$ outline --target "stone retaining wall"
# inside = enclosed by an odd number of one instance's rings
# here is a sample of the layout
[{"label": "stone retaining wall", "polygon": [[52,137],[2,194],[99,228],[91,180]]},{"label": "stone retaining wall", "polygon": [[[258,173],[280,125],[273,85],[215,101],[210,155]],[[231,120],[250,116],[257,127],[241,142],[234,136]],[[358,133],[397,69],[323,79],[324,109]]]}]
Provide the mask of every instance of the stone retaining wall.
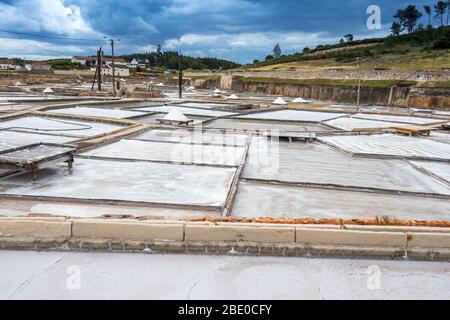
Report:
[{"label": "stone retaining wall", "polygon": [[[279,84],[263,82],[257,82],[243,81],[239,79],[228,76],[222,76],[221,81],[213,80],[194,80],[190,82],[190,85],[203,89],[208,89],[219,88],[226,90],[233,90],[239,92],[252,92],[262,94],[267,94],[284,96],[289,97],[303,97],[301,98],[348,104],[356,104],[358,91],[356,87],[329,85],[297,84]],[[404,86],[389,88],[362,87],[360,97],[361,104],[374,105],[390,105],[396,107],[410,107],[423,108],[446,109],[450,108],[450,88],[420,88]]]},{"label": "stone retaining wall", "polygon": [[0,218],[0,248],[7,249],[50,250],[95,250],[128,252],[241,254],[283,256],[323,256],[398,259],[443,260],[450,261],[450,228],[395,227],[383,226],[290,225],[246,223],[219,223],[158,220],[152,221],[92,219],[32,218]]},{"label": "stone retaining wall", "polygon": [[407,79],[413,81],[448,81],[450,78],[450,70],[436,71],[419,71],[413,74],[412,72],[393,71],[387,70],[376,70],[359,72],[358,70],[327,70],[325,71],[255,71],[226,73],[230,75],[248,77],[263,77],[289,79],[332,79],[336,80],[357,79],[361,76],[362,80],[402,80]]}]

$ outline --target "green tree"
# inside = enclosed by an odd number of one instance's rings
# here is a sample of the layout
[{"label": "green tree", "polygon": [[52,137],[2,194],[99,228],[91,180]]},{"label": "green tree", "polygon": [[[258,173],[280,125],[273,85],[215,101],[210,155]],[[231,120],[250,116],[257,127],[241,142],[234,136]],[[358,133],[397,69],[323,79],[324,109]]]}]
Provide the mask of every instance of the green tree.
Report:
[{"label": "green tree", "polygon": [[425,5],[423,6],[425,11],[428,16],[428,25],[430,26],[432,25],[431,21],[432,9],[429,5]]},{"label": "green tree", "polygon": [[350,33],[344,36],[347,40],[349,42],[353,42],[354,38],[353,34]]},{"label": "green tree", "polygon": [[400,23],[394,21],[392,24],[391,28],[391,32],[393,36],[399,36],[402,30],[402,28],[400,24]]},{"label": "green tree", "polygon": [[444,49],[450,49],[450,29],[448,28],[444,29],[442,29],[442,30],[441,34],[440,32],[438,38],[435,42],[433,46],[433,49],[441,50]]},{"label": "green tree", "polygon": [[401,27],[400,33],[401,32],[406,29],[408,33],[412,33],[415,30],[417,23],[422,16],[422,13],[418,10],[416,6],[412,5],[408,5],[405,9],[399,9],[394,16],[395,19],[397,19],[396,23],[398,23]]},{"label": "green tree", "polygon": [[270,55],[268,55],[265,59],[265,61],[269,61],[274,60],[274,56]]},{"label": "green tree", "polygon": [[161,67],[162,63],[162,60],[161,62],[163,55],[162,51],[162,47],[159,43],[157,46],[155,57],[156,63],[155,62],[156,67]]},{"label": "green tree", "polygon": [[394,20],[395,19],[397,20],[393,23],[395,23],[400,26],[400,29],[398,33],[399,35],[403,30],[404,32],[405,27],[406,17],[406,11],[402,9],[399,9],[394,16]]},{"label": "green tree", "polygon": [[279,58],[281,56],[282,52],[281,48],[279,43],[277,43],[273,50],[273,54],[275,58]]},{"label": "green tree", "polygon": [[162,47],[159,43],[157,46],[156,53],[156,55],[160,57],[161,55],[162,57]]},{"label": "green tree", "polygon": [[449,23],[450,9],[450,0],[447,0],[446,4],[447,8],[447,15],[446,24],[448,27]]},{"label": "green tree", "polygon": [[412,33],[414,31],[418,21],[422,16],[422,13],[418,10],[416,6],[412,5],[410,5],[405,8],[405,20],[404,25],[408,33]]},{"label": "green tree", "polygon": [[345,42],[343,38],[340,39],[340,44],[343,44]]},{"label": "green tree", "polygon": [[440,1],[434,6],[435,14],[434,18],[435,17],[440,23],[440,27],[444,26],[444,15],[446,11],[448,4],[448,2]]},{"label": "green tree", "polygon": [[[128,61],[132,61],[134,58],[139,59],[148,60],[149,66],[173,69],[178,69],[178,61],[179,53],[174,51],[164,51],[156,49],[154,52],[141,53],[121,56]],[[183,55],[181,58],[184,69],[190,68],[191,69],[208,69],[212,70],[225,69],[223,70],[239,67],[240,65],[231,61],[213,58],[195,58]]]}]

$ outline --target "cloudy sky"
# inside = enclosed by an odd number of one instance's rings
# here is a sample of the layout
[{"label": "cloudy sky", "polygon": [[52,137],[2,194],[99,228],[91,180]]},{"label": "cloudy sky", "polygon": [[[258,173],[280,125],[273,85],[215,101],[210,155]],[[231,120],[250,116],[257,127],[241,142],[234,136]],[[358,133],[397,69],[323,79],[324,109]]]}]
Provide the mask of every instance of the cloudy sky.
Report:
[{"label": "cloudy sky", "polygon": [[[181,50],[186,54],[196,56],[209,56],[229,59],[243,63],[264,58],[279,41],[284,53],[302,50],[305,46],[314,47],[319,44],[336,43],[345,34],[351,32],[358,38],[387,35],[394,11],[411,3],[421,7],[428,1],[391,0],[187,0],[5,0],[0,0],[0,33],[0,57],[24,57],[34,59],[56,57],[68,57],[74,55],[94,54],[99,46],[107,46],[107,42],[101,39],[106,36],[122,39],[117,48],[118,54],[151,51],[157,44],[161,44],[164,50]],[[369,5],[378,5],[381,9],[382,30],[369,30],[365,24],[369,15],[366,11]],[[6,33],[2,31],[13,31],[18,33]]]}]

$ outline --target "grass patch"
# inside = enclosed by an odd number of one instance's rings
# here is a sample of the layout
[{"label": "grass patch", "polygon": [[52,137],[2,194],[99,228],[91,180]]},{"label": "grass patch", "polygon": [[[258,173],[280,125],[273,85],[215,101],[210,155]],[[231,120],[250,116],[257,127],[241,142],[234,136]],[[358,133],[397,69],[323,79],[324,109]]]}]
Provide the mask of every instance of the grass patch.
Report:
[{"label": "grass patch", "polygon": [[[323,79],[287,79],[277,78],[255,77],[239,77],[238,80],[249,83],[263,83],[276,84],[299,85],[322,85],[335,86],[354,87],[358,87],[358,80],[353,79],[345,80]],[[399,80],[370,80],[366,81],[361,81],[361,87],[380,88],[385,88],[390,87],[399,83]],[[413,86],[417,84],[415,81],[404,81],[401,85],[408,86]]]},{"label": "grass patch", "polygon": [[221,77],[220,75],[187,75],[186,78],[189,78],[193,80],[214,80],[219,81]]},{"label": "grass patch", "polygon": [[450,81],[446,81],[444,82],[429,82],[420,84],[419,87],[437,88],[444,88],[449,89],[450,87]]},{"label": "grass patch", "polygon": [[376,216],[375,221],[377,225],[386,226],[392,226],[399,225],[399,221],[397,219],[389,217],[390,216],[380,216],[382,217],[377,217]]}]

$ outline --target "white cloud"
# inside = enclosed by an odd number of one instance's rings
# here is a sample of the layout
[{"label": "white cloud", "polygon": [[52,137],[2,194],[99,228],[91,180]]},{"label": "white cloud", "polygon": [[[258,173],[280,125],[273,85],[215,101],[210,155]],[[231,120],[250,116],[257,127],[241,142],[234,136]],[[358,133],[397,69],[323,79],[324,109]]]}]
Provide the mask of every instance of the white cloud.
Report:
[{"label": "white cloud", "polygon": [[[80,7],[73,5],[65,5],[63,0],[20,0],[11,5],[0,3],[0,15],[1,29],[17,32],[52,35],[75,38],[102,39],[102,34],[93,30],[82,16]],[[58,44],[54,40],[42,38],[21,39],[17,39],[17,35],[0,32],[0,56],[6,56],[13,57],[17,56],[32,59],[54,57],[63,57],[90,52],[94,53],[96,49],[93,45],[101,45],[93,42],[70,41],[70,43]]]},{"label": "white cloud", "polygon": [[63,0],[20,0],[15,2],[13,6],[8,4],[0,3],[0,20],[3,29],[11,29],[17,31],[52,33],[62,35],[84,37],[97,37],[101,34],[94,31],[85,20],[82,16],[80,7],[73,5],[65,6]]},{"label": "white cloud", "polygon": [[[30,40],[20,39],[0,38],[0,56],[5,57],[17,57],[31,59],[41,59],[65,57],[70,57],[73,55],[84,53],[85,48],[82,49],[73,45],[67,45],[63,46],[46,42]],[[95,51],[95,48],[91,49]]]},{"label": "white cloud", "polygon": [[280,43],[280,46],[289,53],[302,50],[305,46],[314,47],[319,44],[325,44],[335,42],[339,40],[326,33],[283,32],[260,32],[256,33],[226,34],[186,34],[177,39],[172,39],[165,41],[164,49],[176,50],[181,49],[185,51],[193,52],[200,47],[205,54],[219,55],[224,58],[235,56],[236,51],[247,52],[250,54],[246,59],[255,58],[253,55],[270,54],[276,43]]},{"label": "white cloud", "polygon": [[204,0],[173,0],[171,5],[165,10],[167,14],[179,15],[180,14],[189,15],[191,14],[220,13],[226,10],[234,10],[238,11],[243,10],[252,10],[257,9],[258,5],[249,1],[243,0],[208,0],[206,4]]},{"label": "white cloud", "polygon": [[[275,30],[264,23],[272,16],[278,18],[273,6],[263,5],[261,1],[247,0],[166,0],[158,12],[156,7],[162,0],[137,0],[126,2],[111,1],[107,4],[92,0],[14,0],[12,5],[0,1],[0,28],[19,32],[56,35],[77,38],[102,39],[103,34],[97,30],[94,26],[123,39],[116,48],[118,54],[153,51],[156,43],[165,42],[163,50],[181,50],[185,53],[197,56],[211,56],[248,62],[256,58],[262,59],[271,52],[276,43],[280,43],[284,53],[300,51],[307,46],[312,48],[319,44],[337,43],[341,39],[330,35],[335,31],[323,32],[279,31],[253,32],[250,30]],[[76,54],[94,54],[101,44],[107,52],[111,48],[103,41],[63,41],[40,38],[28,37],[34,40],[22,40],[6,39],[6,37],[19,37],[0,32],[0,56],[68,56]],[[383,26],[383,29],[366,35],[370,37],[386,34],[389,26]],[[60,46],[51,42],[61,42]],[[303,28],[300,22],[297,28]],[[161,29],[160,33],[155,26]]]},{"label": "white cloud", "polygon": [[167,48],[174,49],[186,46],[218,46],[223,46],[237,48],[246,48],[261,49],[272,48],[277,43],[291,49],[302,48],[306,45],[310,45],[322,43],[326,43],[335,39],[335,37],[331,37],[325,33],[282,32],[259,32],[257,33],[227,34],[217,34],[213,35],[203,34],[186,34],[177,39],[171,39],[166,41],[165,46]]}]

